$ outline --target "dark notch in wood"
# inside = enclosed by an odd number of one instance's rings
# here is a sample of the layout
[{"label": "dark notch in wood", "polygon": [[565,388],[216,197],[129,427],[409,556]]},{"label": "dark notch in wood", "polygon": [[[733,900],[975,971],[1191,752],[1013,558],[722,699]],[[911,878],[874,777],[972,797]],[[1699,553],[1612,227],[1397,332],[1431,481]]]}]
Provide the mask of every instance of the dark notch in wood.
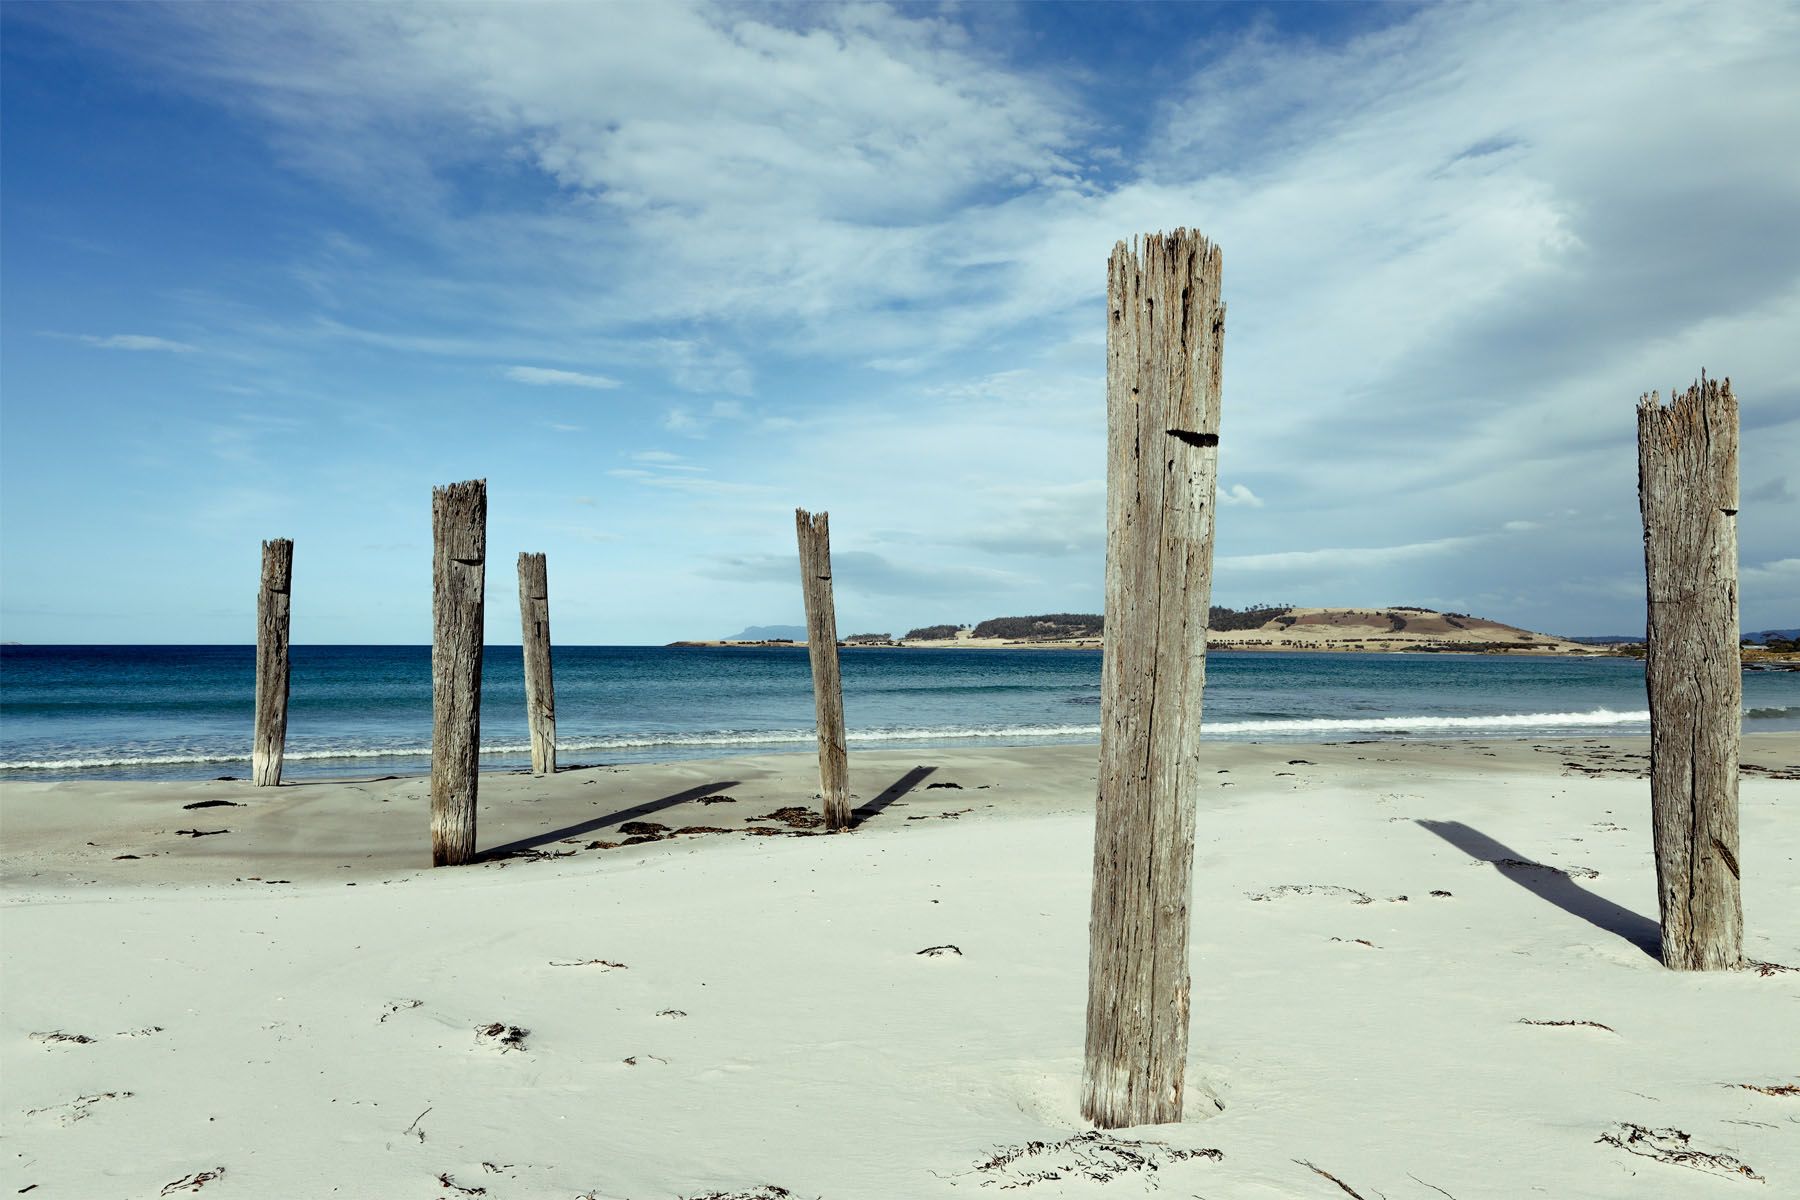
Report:
[{"label": "dark notch in wood", "polygon": [[480,699],[483,643],[487,496],[485,480],[471,480],[433,489],[433,723],[431,789],[431,823],[434,866],[457,865],[475,861],[480,735]]},{"label": "dark notch in wood", "polygon": [[1180,429],[1167,429],[1166,434],[1187,444],[1199,447],[1215,447],[1219,445],[1219,435],[1215,433],[1198,432]]},{"label": "dark notch in wood", "polygon": [[1638,409],[1639,489],[1644,531],[1648,629],[1645,675],[1651,719],[1651,781],[1652,823],[1661,925],[1661,960],[1672,969],[1709,970],[1736,967],[1742,963],[1738,780],[1742,699],[1735,516],[1739,507],[1739,415],[1729,380],[1709,380],[1703,373],[1699,382],[1664,406],[1655,392],[1641,398]]},{"label": "dark notch in wood", "polygon": [[282,777],[290,686],[290,631],[293,541],[279,538],[262,542],[262,573],[257,605],[256,679],[253,736],[252,779],[255,786],[278,786]]}]

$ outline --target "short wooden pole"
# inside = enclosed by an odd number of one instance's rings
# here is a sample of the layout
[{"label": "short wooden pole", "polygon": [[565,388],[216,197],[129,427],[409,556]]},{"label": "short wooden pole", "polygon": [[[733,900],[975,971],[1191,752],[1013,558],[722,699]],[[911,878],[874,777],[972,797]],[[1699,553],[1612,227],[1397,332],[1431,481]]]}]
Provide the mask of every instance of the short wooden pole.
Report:
[{"label": "short wooden pole", "polygon": [[1651,718],[1651,798],[1664,965],[1677,970],[1710,970],[1740,966],[1742,958],[1738,782],[1742,695],[1737,577],[1738,408],[1730,383],[1703,378],[1664,408],[1655,392],[1641,398],[1638,410],[1640,500],[1644,526],[1648,614],[1646,680]]},{"label": "short wooden pole", "polygon": [[524,681],[533,775],[555,774],[556,766],[554,691],[551,656],[546,557],[543,553],[520,553],[518,563]]},{"label": "short wooden pole", "polygon": [[1221,252],[1196,232],[1146,236],[1140,252],[1119,242],[1109,262],[1107,361],[1108,509],[1100,758],[1090,934],[1090,960],[1082,1111],[1102,1129],[1181,1120],[1189,1023],[1188,927],[1213,543],[1224,309],[1220,296]]},{"label": "short wooden pole", "polygon": [[827,513],[809,514],[805,509],[795,510],[800,566],[807,621],[809,656],[813,677],[823,810],[827,830],[847,829],[851,819],[841,682],[838,655]]},{"label": "short wooden pole", "polygon": [[431,793],[433,862],[435,866],[464,864],[475,860],[480,733],[480,699],[484,625],[485,546],[487,500],[485,479],[440,486],[433,491],[434,579],[433,602],[433,724]]},{"label": "short wooden pole", "polygon": [[279,786],[282,777],[290,684],[290,627],[293,542],[288,539],[275,539],[262,542],[262,568],[257,610],[256,682],[252,772],[254,786]]}]

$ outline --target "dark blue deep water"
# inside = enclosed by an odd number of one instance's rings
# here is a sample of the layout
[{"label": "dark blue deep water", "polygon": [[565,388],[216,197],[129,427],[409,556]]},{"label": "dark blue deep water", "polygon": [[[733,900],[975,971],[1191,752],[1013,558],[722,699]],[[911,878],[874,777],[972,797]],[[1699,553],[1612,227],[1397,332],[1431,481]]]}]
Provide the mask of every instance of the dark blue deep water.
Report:
[{"label": "dark blue deep water", "polygon": [[[1210,655],[1204,726],[1208,736],[1235,739],[1312,741],[1372,737],[1450,737],[1647,732],[1642,666],[1635,660],[1444,655],[1226,653]],[[0,779],[195,778],[247,774],[253,707],[254,652],[250,646],[0,647]],[[805,749],[813,742],[810,676],[804,648],[557,647],[554,652],[559,759],[564,764],[658,760]],[[1100,653],[1074,651],[861,649],[841,653],[851,748],[1097,742]],[[285,775],[290,778],[425,771],[428,767],[432,705],[429,647],[295,646]],[[490,646],[485,657],[482,728],[485,766],[511,770],[528,762],[519,648]],[[1800,674],[1766,672],[1745,674],[1746,730],[1800,729]]]}]

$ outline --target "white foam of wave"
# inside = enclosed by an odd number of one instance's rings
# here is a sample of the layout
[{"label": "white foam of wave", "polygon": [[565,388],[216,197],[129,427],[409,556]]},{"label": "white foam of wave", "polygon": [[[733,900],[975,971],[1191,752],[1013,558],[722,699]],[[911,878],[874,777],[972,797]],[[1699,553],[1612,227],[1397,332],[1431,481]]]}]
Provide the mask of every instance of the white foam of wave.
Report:
[{"label": "white foam of wave", "polygon": [[[816,735],[809,731],[732,731],[689,734],[663,734],[597,739],[558,740],[558,752],[652,749],[678,747],[714,747],[813,744]],[[1098,725],[980,729],[904,729],[852,731],[846,735],[849,742],[876,742],[1082,736],[1098,736]],[[211,754],[193,753],[82,758],[0,761],[0,770],[68,770],[139,766],[247,764],[248,754]],[[310,761],[426,758],[432,753],[429,746],[288,750],[284,761]],[[529,755],[529,743],[483,745],[481,755]]]},{"label": "white foam of wave", "polygon": [[1205,729],[1217,733],[1378,732],[1385,731],[1511,729],[1554,729],[1628,725],[1649,722],[1649,711],[1620,712],[1600,709],[1589,712],[1517,714],[1498,714],[1475,716],[1406,716],[1355,718],[1312,718],[1293,720],[1259,720],[1210,723]]},{"label": "white foam of wave", "polygon": [[[1213,735],[1413,732],[1427,730],[1542,730],[1647,725],[1648,711],[1621,712],[1602,709],[1585,712],[1437,716],[1423,715],[1377,717],[1276,719],[1209,722],[1205,731]],[[689,747],[810,745],[816,736],[810,730],[777,731],[711,731],[695,733],[664,733],[558,741],[558,752],[638,750]],[[1056,725],[989,728],[927,728],[858,730],[846,735],[851,743],[948,742],[971,740],[1098,737],[1099,725]],[[33,770],[56,771],[145,766],[181,766],[248,763],[248,754],[176,754],[0,761],[0,770],[19,771]],[[291,749],[284,757],[291,761],[429,758],[430,746]],[[528,755],[529,743],[484,745],[483,755]]]}]

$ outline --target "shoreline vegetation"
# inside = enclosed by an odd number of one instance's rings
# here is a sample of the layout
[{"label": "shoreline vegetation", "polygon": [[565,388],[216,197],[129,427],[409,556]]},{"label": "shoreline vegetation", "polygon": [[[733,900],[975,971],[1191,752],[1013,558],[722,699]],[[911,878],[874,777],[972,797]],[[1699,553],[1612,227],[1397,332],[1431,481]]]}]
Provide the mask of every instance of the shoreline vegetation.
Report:
[{"label": "shoreline vegetation", "polygon": [[[1240,610],[1214,607],[1208,635],[1208,650],[1374,653],[1524,654],[1544,656],[1643,657],[1642,643],[1625,642],[1590,643],[1527,630],[1463,613],[1441,612],[1420,607],[1346,608],[1261,606]],[[1051,614],[1030,617],[996,618],[973,626],[939,625],[918,628],[896,638],[888,633],[859,633],[840,637],[839,648],[1100,650],[1104,644],[1102,617],[1096,614]],[[699,639],[670,642],[671,647],[742,648],[805,647],[802,638]],[[1800,654],[1793,649],[1744,646],[1745,664],[1778,669],[1800,665]]]},{"label": "shoreline vegetation", "polygon": [[1693,974],[1659,966],[1645,736],[1208,745],[1194,791],[1200,834],[1192,900],[1194,1037],[1187,1070],[1191,1114],[1178,1124],[1100,1134],[1078,1115],[1097,747],[860,751],[849,758],[853,829],[823,833],[813,753],[483,775],[477,862],[433,870],[424,774],[252,786],[248,781],[9,783],[0,789],[2,972],[16,982],[0,1015],[0,1064],[13,1114],[7,1194],[154,1197],[203,1175],[233,1195],[736,1197],[964,1196],[1053,1181],[1047,1196],[1321,1195],[1319,1170],[1370,1196],[1490,1195],[1496,1145],[1509,1146],[1507,1189],[1610,1200],[1724,1189],[1749,1177],[1789,1191],[1800,1174],[1791,1128],[1791,1031],[1800,956],[1800,830],[1791,818],[1800,772],[1800,733],[1747,735],[1742,794],[1747,970]]}]

